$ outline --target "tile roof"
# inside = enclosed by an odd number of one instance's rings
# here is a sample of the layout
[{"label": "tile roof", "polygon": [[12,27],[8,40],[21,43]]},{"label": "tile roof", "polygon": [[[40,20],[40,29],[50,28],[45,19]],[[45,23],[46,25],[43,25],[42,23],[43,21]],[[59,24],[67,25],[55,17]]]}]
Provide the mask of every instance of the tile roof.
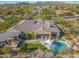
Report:
[{"label": "tile roof", "polygon": [[0,34],[0,43],[2,41],[9,40],[9,38],[12,38],[16,36],[19,36],[21,32],[6,32],[2,34]]},{"label": "tile roof", "polygon": [[37,21],[37,22],[34,20],[28,20],[26,21],[22,24],[17,25],[13,28],[15,29],[18,30],[25,32],[36,32],[41,31],[54,32],[59,32],[60,31],[57,26],[53,23],[47,22],[49,21],[43,21],[45,22],[41,21]]}]

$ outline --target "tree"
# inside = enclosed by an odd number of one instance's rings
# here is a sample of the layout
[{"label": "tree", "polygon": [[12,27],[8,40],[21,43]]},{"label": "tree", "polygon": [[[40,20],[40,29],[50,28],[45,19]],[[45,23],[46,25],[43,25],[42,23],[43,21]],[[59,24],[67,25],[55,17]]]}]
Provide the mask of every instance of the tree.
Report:
[{"label": "tree", "polygon": [[27,51],[27,44],[24,44],[21,48],[20,46],[20,51]]},{"label": "tree", "polygon": [[25,33],[25,37],[26,39],[30,39],[30,33]]},{"label": "tree", "polygon": [[25,38],[28,39],[35,39],[36,37],[34,33],[25,33]]},{"label": "tree", "polygon": [[34,33],[32,33],[31,36],[32,39],[35,39],[36,37]]}]

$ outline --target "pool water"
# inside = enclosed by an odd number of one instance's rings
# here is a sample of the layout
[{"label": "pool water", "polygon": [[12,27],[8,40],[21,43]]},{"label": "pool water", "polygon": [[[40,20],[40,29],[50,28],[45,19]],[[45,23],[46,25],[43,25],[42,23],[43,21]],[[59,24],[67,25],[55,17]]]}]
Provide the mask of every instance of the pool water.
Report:
[{"label": "pool water", "polygon": [[52,44],[51,49],[54,51],[52,52],[58,53],[64,50],[68,50],[69,49],[67,45],[63,42],[58,42],[54,41]]}]

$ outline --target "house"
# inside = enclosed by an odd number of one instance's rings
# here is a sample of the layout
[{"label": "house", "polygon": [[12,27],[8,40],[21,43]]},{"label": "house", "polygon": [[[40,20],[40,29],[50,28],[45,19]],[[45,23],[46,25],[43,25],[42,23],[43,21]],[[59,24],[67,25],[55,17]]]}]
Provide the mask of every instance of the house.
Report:
[{"label": "house", "polygon": [[22,32],[6,32],[0,35],[0,47],[3,47],[5,44],[12,48],[15,48],[13,47],[17,48],[19,43],[22,41],[23,37],[23,36]]},{"label": "house", "polygon": [[14,29],[24,32],[34,33],[36,35],[36,39],[50,39],[54,37],[59,37],[60,33],[60,31],[58,27],[57,28],[56,24],[52,23],[53,22],[39,20],[38,20],[29,19],[24,22],[24,23],[16,25],[14,28]]}]

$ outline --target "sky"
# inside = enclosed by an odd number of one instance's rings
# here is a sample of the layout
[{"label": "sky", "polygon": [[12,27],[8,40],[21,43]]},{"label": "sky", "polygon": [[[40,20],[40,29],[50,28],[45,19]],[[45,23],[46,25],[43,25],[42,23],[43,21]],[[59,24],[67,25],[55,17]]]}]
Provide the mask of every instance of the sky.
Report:
[{"label": "sky", "polygon": [[[29,1],[31,0],[26,1],[28,0],[24,1],[20,0],[22,1],[0,1],[0,4],[13,4],[21,2],[26,2],[35,3],[40,1],[41,0],[37,1],[36,0],[34,1]],[[62,1],[70,4],[79,4],[79,1]],[[42,0],[42,1],[43,1],[44,0]]]},{"label": "sky", "polygon": [[75,4],[79,4],[79,1],[66,1],[66,3]]}]

